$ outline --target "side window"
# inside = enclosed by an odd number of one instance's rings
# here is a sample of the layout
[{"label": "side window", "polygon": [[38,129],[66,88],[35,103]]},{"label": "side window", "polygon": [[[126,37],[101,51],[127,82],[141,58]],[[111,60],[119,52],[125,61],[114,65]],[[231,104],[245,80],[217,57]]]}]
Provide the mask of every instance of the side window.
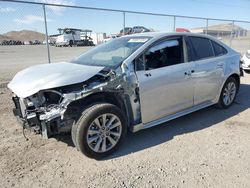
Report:
[{"label": "side window", "polygon": [[179,38],[175,38],[162,41],[152,47],[144,53],[144,57],[143,61],[144,61],[145,70],[157,69],[162,67],[169,66],[182,63],[184,62],[183,48],[182,39],[181,37],[177,37]]},{"label": "side window", "polygon": [[205,38],[199,37],[189,37],[193,47],[195,55],[195,60],[206,59],[204,58],[214,57],[214,54],[212,46],[210,40]]},{"label": "side window", "polygon": [[212,43],[215,55],[215,56],[219,56],[223,55],[227,53],[227,51],[224,47],[217,43],[213,41],[211,41]]}]

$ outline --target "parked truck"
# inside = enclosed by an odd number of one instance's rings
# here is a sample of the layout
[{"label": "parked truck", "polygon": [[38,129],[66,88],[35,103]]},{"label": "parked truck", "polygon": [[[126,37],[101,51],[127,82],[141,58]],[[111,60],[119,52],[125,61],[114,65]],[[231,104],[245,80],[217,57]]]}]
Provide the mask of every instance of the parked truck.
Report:
[{"label": "parked truck", "polygon": [[90,36],[92,31],[90,30],[86,30],[71,28],[65,28],[63,29],[59,28],[58,30],[60,34],[57,37],[55,45],[59,47],[68,46],[72,47],[73,46],[92,46],[94,45],[91,37]]}]

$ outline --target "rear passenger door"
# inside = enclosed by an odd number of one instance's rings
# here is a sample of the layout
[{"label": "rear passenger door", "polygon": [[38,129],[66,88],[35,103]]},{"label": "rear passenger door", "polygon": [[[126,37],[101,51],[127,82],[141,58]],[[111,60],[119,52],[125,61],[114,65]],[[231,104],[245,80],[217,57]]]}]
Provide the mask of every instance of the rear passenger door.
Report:
[{"label": "rear passenger door", "polygon": [[207,38],[191,36],[188,37],[193,50],[193,56],[195,63],[195,68],[193,73],[192,74],[192,78],[193,78],[195,82],[194,95],[194,105],[198,105],[204,103],[208,103],[213,102],[213,101],[216,97],[218,94],[221,85],[223,73],[223,69],[224,65],[223,59],[218,58],[215,53],[213,47],[212,41]]}]

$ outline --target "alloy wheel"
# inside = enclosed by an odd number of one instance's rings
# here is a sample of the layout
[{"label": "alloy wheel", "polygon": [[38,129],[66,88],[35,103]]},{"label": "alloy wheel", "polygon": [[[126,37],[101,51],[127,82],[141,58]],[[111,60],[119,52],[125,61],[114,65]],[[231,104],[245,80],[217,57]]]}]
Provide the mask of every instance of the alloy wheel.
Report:
[{"label": "alloy wheel", "polygon": [[236,93],[236,86],[234,82],[228,82],[228,83],[224,89],[223,94],[223,103],[227,106],[229,106],[233,101],[235,97]]},{"label": "alloy wheel", "polygon": [[116,115],[112,114],[102,114],[102,115],[96,118],[91,124],[88,129],[87,134],[87,143],[90,148],[94,151],[100,153],[106,152],[113,148],[119,141],[120,138],[122,133],[122,125],[120,120]]}]

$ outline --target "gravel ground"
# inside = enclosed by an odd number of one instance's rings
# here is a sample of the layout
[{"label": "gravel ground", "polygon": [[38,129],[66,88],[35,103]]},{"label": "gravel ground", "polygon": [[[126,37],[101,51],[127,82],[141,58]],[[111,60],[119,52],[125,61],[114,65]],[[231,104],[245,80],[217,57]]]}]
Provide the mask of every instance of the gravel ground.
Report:
[{"label": "gravel ground", "polygon": [[109,157],[99,161],[87,158],[77,151],[72,142],[70,135],[64,135],[46,140],[42,139],[40,135],[36,135],[26,130],[25,133],[30,140],[26,141],[22,134],[22,129],[17,123],[11,112],[13,106],[11,100],[11,94],[5,86],[5,84],[0,85],[0,175],[1,187],[119,187],[238,187],[250,187],[250,119],[249,115],[250,111],[250,75],[246,75],[242,79],[241,88],[235,103],[232,107],[226,110],[221,110],[211,107],[202,110],[177,119],[156,127],[141,131],[135,134],[129,133],[124,143],[117,152]]}]

